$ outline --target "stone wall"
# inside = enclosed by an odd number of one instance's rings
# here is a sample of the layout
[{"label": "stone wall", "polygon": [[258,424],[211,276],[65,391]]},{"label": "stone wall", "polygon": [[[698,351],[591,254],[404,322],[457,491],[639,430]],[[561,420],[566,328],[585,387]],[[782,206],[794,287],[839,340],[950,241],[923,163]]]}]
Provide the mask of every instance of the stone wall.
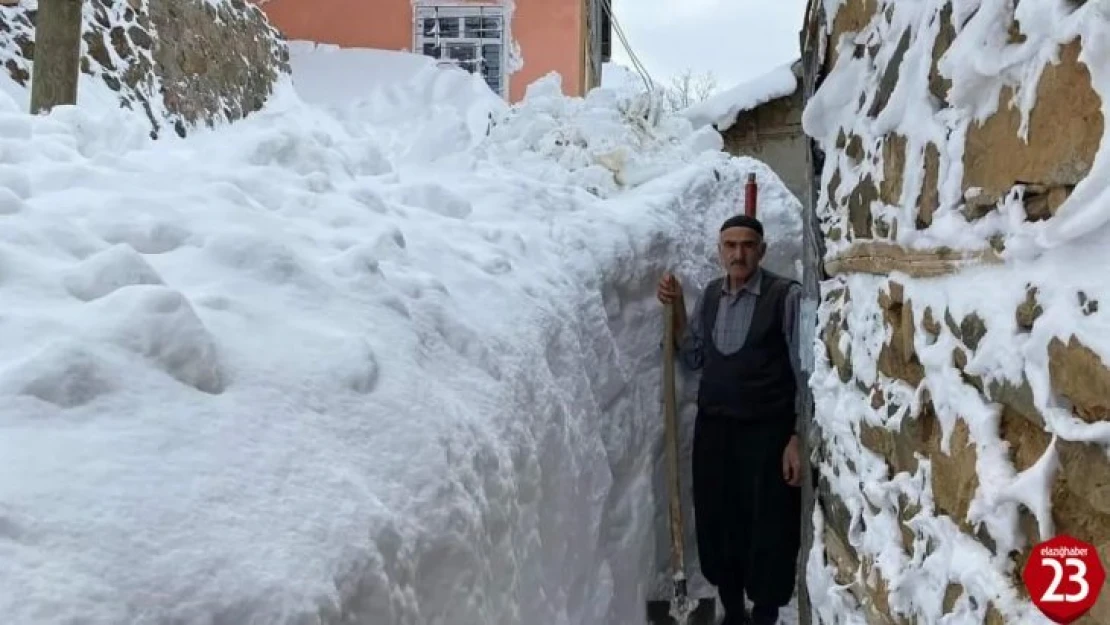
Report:
[{"label": "stone wall", "polygon": [[[823,80],[804,113],[806,130],[825,150],[816,210],[827,246],[813,389],[816,407],[819,508],[807,575],[813,603],[822,622],[842,622],[833,608],[852,611],[869,623],[927,623],[957,612],[962,623],[1045,622],[1030,602],[1019,577],[1035,542],[1063,533],[1094,543],[1110,565],[1110,466],[1101,429],[1110,418],[1110,332],[1097,303],[1110,285],[1089,263],[1104,262],[1107,237],[1100,229],[1054,247],[1043,242],[1061,216],[1082,214],[1078,188],[1091,175],[1105,130],[1098,80],[1093,80],[1084,48],[1098,15],[1092,3],[1061,3],[1053,25],[1034,12],[1021,22],[1025,2],[983,2],[848,0],[825,17]],[[1099,602],[1079,623],[1110,624],[1110,593],[1104,588]]]},{"label": "stone wall", "polygon": [[[82,73],[100,81],[118,95],[121,106],[142,111],[150,121],[154,137],[169,127],[183,137],[191,126],[238,120],[262,107],[280,76],[289,72],[288,53],[280,34],[270,26],[261,10],[243,0],[208,1],[204,0],[87,0],[85,7]],[[11,7],[0,6],[0,62],[14,81],[29,88],[33,63],[36,2],[26,0]]]},{"label": "stone wall", "polygon": [[769,165],[782,180],[789,190],[803,203],[808,199],[810,176],[805,164],[805,150],[808,141],[802,129],[801,116],[804,105],[800,88],[792,95],[767,102],[753,109],[739,113],[735,123],[722,133],[724,141],[724,149],[731,154],[752,157]]}]

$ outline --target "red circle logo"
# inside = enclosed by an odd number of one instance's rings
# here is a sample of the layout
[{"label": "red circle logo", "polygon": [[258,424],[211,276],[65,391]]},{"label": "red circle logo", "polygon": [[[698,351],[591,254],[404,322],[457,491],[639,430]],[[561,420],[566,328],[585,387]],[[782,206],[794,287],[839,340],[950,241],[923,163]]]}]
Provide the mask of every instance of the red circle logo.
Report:
[{"label": "red circle logo", "polygon": [[1054,622],[1063,625],[1071,623],[1089,611],[1097,601],[1106,577],[1097,549],[1091,544],[1066,535],[1060,535],[1034,546],[1023,572],[1023,579],[1033,604],[1046,616]]}]

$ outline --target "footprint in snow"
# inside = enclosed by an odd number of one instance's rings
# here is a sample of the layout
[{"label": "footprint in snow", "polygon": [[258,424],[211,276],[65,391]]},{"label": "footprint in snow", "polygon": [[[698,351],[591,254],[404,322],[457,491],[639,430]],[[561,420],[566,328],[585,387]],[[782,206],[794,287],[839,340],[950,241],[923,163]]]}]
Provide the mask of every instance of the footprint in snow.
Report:
[{"label": "footprint in snow", "polygon": [[63,285],[72,296],[86,302],[96,300],[126,286],[141,285],[160,285],[164,283],[160,276],[139,253],[126,244],[118,244],[86,258],[62,276]]},{"label": "footprint in snow", "polygon": [[0,387],[5,393],[30,396],[63,409],[79,407],[120,388],[120,381],[114,366],[98,354],[75,342],[66,340],[51,344],[11,369],[0,380]]},{"label": "footprint in snow", "polygon": [[0,187],[0,215],[9,215],[19,213],[23,208],[23,199],[18,196],[15,192],[8,188]]},{"label": "footprint in snow", "polygon": [[427,210],[449,218],[458,219],[466,219],[473,211],[473,207],[468,200],[439,184],[430,183],[424,184],[410,185],[402,188],[399,193],[400,201],[407,205]]},{"label": "footprint in snow", "polygon": [[128,222],[102,223],[94,226],[97,234],[105,241],[111,244],[126,244],[141,254],[163,254],[171,252],[181,247],[193,235],[189,231],[173,223],[148,221],[149,222]]}]

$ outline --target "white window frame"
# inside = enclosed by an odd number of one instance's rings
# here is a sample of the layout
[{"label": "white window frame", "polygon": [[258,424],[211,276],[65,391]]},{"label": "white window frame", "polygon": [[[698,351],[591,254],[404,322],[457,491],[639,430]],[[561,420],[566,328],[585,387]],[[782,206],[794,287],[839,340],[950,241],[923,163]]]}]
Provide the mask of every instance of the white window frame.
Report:
[{"label": "white window frame", "polygon": [[[413,23],[413,49],[416,54],[424,55],[424,43],[459,43],[477,45],[479,62],[482,58],[482,44],[495,43],[500,44],[500,69],[501,97],[508,99],[510,92],[510,74],[507,69],[509,61],[509,51],[511,39],[510,22],[503,5],[468,2],[458,2],[444,1],[418,4],[414,6]],[[465,38],[462,17],[499,17],[502,25],[500,39],[484,38]],[[437,36],[424,36],[423,31],[423,19],[436,18],[460,18],[460,29],[458,37],[445,38]],[[451,59],[441,58],[441,62],[452,63]]]}]

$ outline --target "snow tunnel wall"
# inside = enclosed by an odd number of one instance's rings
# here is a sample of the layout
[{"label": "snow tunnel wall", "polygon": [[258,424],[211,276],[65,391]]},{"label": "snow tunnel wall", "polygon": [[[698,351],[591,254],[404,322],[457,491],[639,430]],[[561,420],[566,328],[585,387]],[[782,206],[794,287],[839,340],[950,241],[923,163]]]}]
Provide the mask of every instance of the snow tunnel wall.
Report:
[{"label": "snow tunnel wall", "polygon": [[[796,276],[801,207],[766,166],[720,153],[720,136],[670,120],[649,128],[636,105],[600,90],[584,101],[561,97],[555,78],[535,84],[524,104],[509,110],[475,76],[423,66],[411,57],[413,72],[352,102],[310,107],[284,84],[261,112],[228,126],[156,143],[113,103],[102,111],[88,104],[32,118],[0,90],[0,119],[9,149],[0,151],[0,345],[0,459],[0,613],[10,625],[212,623],[454,625],[637,623],[666,574],[660,375],[661,313],[653,291],[664,268],[676,269],[691,293],[715,273],[715,235],[722,219],[741,210],[745,175],[756,172],[775,270]],[[376,67],[394,56],[362,52]],[[336,53],[301,46],[295,54]]]},{"label": "snow tunnel wall", "polygon": [[[818,623],[1048,622],[1030,603],[1019,576],[1037,541],[1063,533],[1094,543],[1105,561],[1110,552],[1110,463],[1106,458],[1110,349],[1106,314],[1097,303],[1106,297],[1110,204],[1105,114],[1110,88],[1107,4],[986,0],[854,1],[812,3],[820,18],[823,80],[804,112],[805,131],[819,142],[826,155],[816,207],[827,246],[816,367],[811,384],[816,399],[820,504],[807,577]],[[1103,587],[1100,601],[1082,622],[1110,623],[1110,594]]]}]

